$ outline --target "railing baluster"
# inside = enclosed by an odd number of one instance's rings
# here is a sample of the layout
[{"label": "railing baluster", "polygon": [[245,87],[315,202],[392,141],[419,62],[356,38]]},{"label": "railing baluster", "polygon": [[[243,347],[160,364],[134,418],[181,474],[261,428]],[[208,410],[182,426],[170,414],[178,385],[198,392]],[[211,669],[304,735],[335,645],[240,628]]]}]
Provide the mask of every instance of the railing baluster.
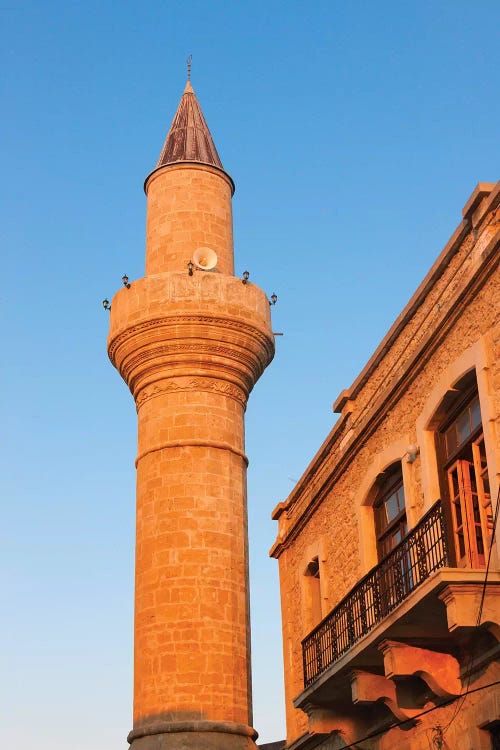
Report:
[{"label": "railing baluster", "polygon": [[381,621],[434,571],[448,564],[447,541],[443,509],[439,500],[428,512],[416,527],[409,532],[402,542],[360,581],[349,593],[302,642],[304,681],[305,687],[309,685],[344,653]]}]

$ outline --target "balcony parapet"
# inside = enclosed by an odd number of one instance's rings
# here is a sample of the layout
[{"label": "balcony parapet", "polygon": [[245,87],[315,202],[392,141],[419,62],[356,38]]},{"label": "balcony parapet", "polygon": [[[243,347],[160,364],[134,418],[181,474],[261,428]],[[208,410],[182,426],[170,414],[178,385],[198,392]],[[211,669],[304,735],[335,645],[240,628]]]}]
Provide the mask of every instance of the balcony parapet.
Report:
[{"label": "balcony parapet", "polygon": [[500,571],[448,567],[445,526],[441,504],[437,502],[398,547],[367,574],[303,641],[303,647],[316,650],[303,655],[308,683],[292,703],[308,715],[308,732],[294,742],[290,750],[310,750],[321,741],[349,744],[373,730],[384,731],[390,729],[395,718],[411,726],[423,709],[442,706],[460,695],[473,674],[478,674],[500,656]]},{"label": "balcony parapet", "polygon": [[439,500],[393,551],[368,573],[302,642],[303,656],[304,684],[305,689],[381,622],[416,589],[424,583],[433,572],[449,565],[445,521],[442,505]]}]

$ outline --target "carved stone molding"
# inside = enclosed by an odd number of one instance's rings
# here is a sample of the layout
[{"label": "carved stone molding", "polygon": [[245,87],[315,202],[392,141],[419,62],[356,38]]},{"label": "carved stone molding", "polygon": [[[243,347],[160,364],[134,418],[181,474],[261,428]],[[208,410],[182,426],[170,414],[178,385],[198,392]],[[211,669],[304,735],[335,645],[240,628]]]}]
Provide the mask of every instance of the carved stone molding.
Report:
[{"label": "carved stone molding", "polygon": [[483,604],[481,622],[477,621],[479,609],[483,595],[483,584],[462,583],[464,584],[449,584],[439,596],[446,606],[448,628],[452,633],[459,628],[474,628],[479,625],[489,630],[496,639],[500,642],[500,585],[491,582],[486,587]]},{"label": "carved stone molding", "polygon": [[395,682],[381,675],[375,674],[360,670],[356,670],[351,676],[352,699],[354,704],[363,703],[384,703],[399,721],[412,720],[421,710],[421,708],[402,708],[399,704]]},{"label": "carved stone molding", "polygon": [[[214,380],[231,381],[243,391],[245,402],[253,386],[273,357],[275,341],[258,327],[232,317],[186,314],[180,314],[161,318],[151,319],[126,329],[115,337],[110,338],[108,351],[111,360],[129,386],[135,398],[154,381],[187,376],[192,378],[204,376]],[[228,389],[227,394],[244,403],[243,397],[235,391]]]},{"label": "carved stone molding", "polygon": [[170,392],[187,391],[202,391],[219,393],[235,400],[245,408],[246,404],[247,398],[243,390],[237,386],[227,381],[202,377],[187,377],[183,378],[164,380],[148,385],[139,392],[136,397],[136,406],[138,411],[143,403],[150,399]]},{"label": "carved stone molding", "polygon": [[315,736],[321,735],[328,736],[330,740],[327,746],[333,750],[333,746],[341,748],[347,745],[358,748],[356,740],[361,728],[361,734],[365,731],[361,722],[350,715],[348,711],[337,711],[330,708],[322,708],[309,704],[304,707],[308,716],[308,727],[310,735]]},{"label": "carved stone molding", "polygon": [[214,341],[190,343],[184,343],[177,341],[175,343],[155,345],[132,356],[127,357],[126,363],[121,364],[120,371],[124,379],[129,382],[130,374],[142,364],[155,359],[176,357],[179,361],[183,354],[205,355],[216,357],[232,359],[242,364],[254,374],[255,370],[255,380],[259,377],[262,371],[261,367],[256,372],[255,359],[247,355],[245,351],[240,348],[222,345]]},{"label": "carved stone molding", "polygon": [[452,655],[412,646],[405,643],[386,640],[380,644],[379,649],[383,654],[385,676],[391,679],[417,676],[421,678],[438,697],[449,697],[461,694],[462,685],[460,678],[460,667],[458,662]]},{"label": "carved stone molding", "polygon": [[[471,261],[474,240],[470,232],[462,241],[456,253],[451,259],[442,277],[435,280],[433,288],[429,287],[425,304],[421,300],[406,321],[404,335],[397,324],[397,335],[390,332],[389,340],[380,345],[377,356],[366,367],[372,388],[366,395],[361,395],[362,385],[368,377],[365,370],[348,392],[350,398],[357,398],[353,406],[355,421],[350,421],[348,426],[354,429],[352,438],[344,444],[344,452],[340,448],[342,431],[335,432],[328,448],[320,456],[314,459],[298,488],[290,495],[287,506],[293,513],[293,521],[290,525],[287,538],[272,552],[279,556],[285,547],[289,545],[348,466],[352,456],[374,431],[392,406],[401,398],[401,394],[418,370],[422,368],[440,342],[459,318],[467,302],[474,297],[498,262],[498,253],[494,254],[491,243],[488,257],[478,269]],[[390,346],[391,354],[386,364],[382,363]]]},{"label": "carved stone molding", "polygon": [[144,321],[128,328],[109,341],[108,354],[112,363],[116,366],[115,360],[117,349],[125,342],[135,336],[140,335],[150,330],[157,330],[162,327],[169,327],[183,325],[196,325],[220,327],[222,329],[226,329],[240,336],[244,333],[258,344],[258,348],[262,349],[265,354],[266,364],[271,361],[274,354],[274,340],[254,326],[246,323],[239,319],[219,316],[181,314],[173,316],[165,316]]}]

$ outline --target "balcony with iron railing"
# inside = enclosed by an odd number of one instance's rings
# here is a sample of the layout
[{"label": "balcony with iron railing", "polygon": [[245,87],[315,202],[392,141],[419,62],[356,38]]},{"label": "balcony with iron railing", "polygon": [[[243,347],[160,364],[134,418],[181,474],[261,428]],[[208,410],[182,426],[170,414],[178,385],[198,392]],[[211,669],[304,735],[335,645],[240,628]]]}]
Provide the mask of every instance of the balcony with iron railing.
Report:
[{"label": "balcony with iron railing", "polygon": [[380,623],[419,587],[438,569],[448,567],[449,561],[445,520],[442,505],[439,500],[396,547],[354,587],[302,642],[304,685],[305,689],[310,685]]},{"label": "balcony with iron railing", "polygon": [[[485,568],[457,567],[450,548],[443,504],[438,500],[396,547],[361,579],[337,605],[302,641],[304,687],[293,701],[295,707],[308,713],[309,731],[290,745],[291,750],[307,750],[332,731],[343,732],[349,722],[366,723],[366,727],[385,726],[395,715],[398,720],[411,720],[412,708],[407,705],[408,695],[419,706],[419,701],[457,694],[461,678],[466,674],[455,657],[464,647],[479,655],[477,663],[467,660],[467,671],[482,667],[484,661],[500,655],[500,573],[497,560],[486,575]],[[478,621],[478,606],[483,614]]]}]

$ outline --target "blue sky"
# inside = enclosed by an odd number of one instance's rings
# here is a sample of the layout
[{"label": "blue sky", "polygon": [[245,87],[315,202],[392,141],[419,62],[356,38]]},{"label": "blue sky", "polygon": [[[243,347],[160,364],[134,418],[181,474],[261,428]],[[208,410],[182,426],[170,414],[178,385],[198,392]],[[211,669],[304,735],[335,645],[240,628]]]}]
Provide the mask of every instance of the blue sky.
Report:
[{"label": "blue sky", "polygon": [[245,2],[16,2],[0,3],[2,181],[0,186],[2,273],[2,442],[0,471],[3,529],[0,551],[4,615],[0,624],[2,675],[0,690],[3,743],[19,750],[118,750],[131,726],[133,569],[136,418],[132,397],[106,357],[107,316],[100,302],[119,288],[124,271],[132,280],[143,275],[145,201],[141,183],[156,161],[185,83],[187,55],[193,54],[192,81],[223,162],[236,183],[234,210],[236,268],[279,299],[273,314],[274,329],[282,332],[275,360],[253,391],[247,413],[255,724],[264,742],[284,737],[280,623],[277,563],[266,556],[276,534],[271,509],[288,495],[335,421],[330,405],[342,389],[349,386],[461,220],[461,210],[478,181],[498,180],[500,5],[496,0],[387,1]]}]

